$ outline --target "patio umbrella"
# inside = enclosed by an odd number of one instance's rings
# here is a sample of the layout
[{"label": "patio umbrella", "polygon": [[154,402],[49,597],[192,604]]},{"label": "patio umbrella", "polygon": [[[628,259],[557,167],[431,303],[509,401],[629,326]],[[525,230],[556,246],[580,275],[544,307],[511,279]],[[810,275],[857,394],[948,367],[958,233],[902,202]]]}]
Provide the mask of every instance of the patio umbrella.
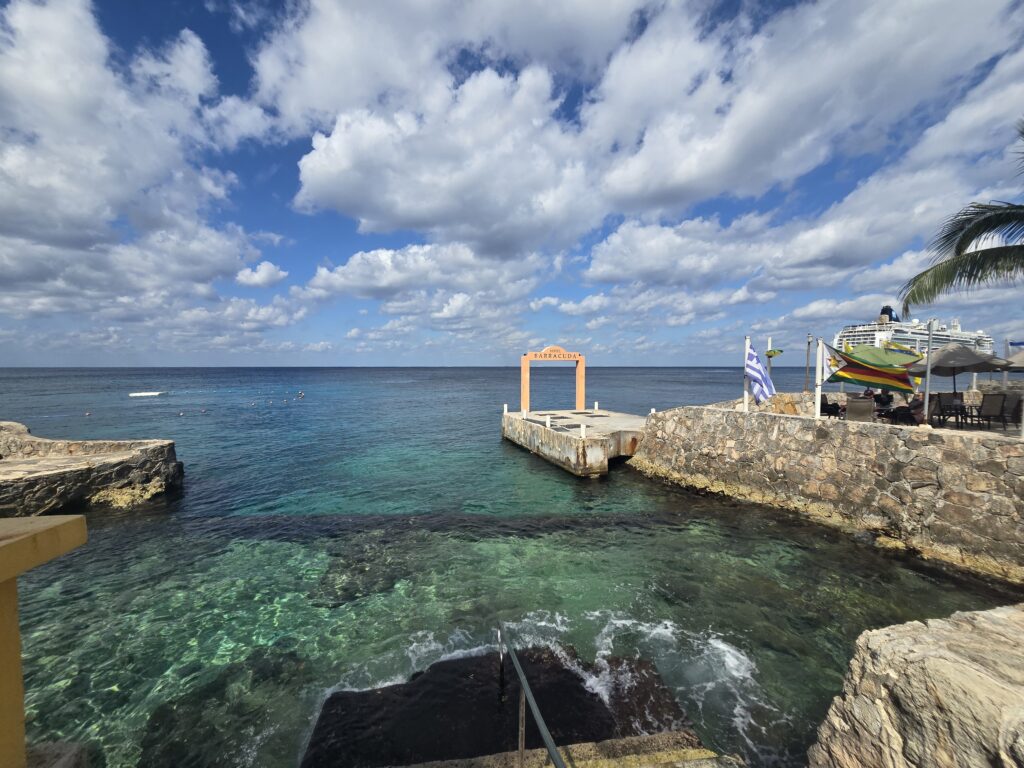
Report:
[{"label": "patio umbrella", "polygon": [[871,365],[883,367],[905,367],[921,360],[923,356],[917,353],[883,348],[865,344],[852,346],[847,353],[861,361]]},{"label": "patio umbrella", "polygon": [[[956,374],[963,373],[1002,371],[1013,365],[1008,360],[984,353],[960,343],[950,343],[935,350],[930,354],[931,360],[930,369],[932,374],[945,377],[952,376],[954,392],[956,392]],[[914,376],[922,376],[926,374],[927,360],[910,366],[907,371]]]}]

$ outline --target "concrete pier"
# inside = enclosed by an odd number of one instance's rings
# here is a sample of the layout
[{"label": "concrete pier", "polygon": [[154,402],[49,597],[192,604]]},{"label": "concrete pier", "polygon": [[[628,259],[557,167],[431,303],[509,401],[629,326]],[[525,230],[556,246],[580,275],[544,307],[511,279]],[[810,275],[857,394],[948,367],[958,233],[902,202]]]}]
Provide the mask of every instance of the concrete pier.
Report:
[{"label": "concrete pier", "polygon": [[535,412],[507,412],[502,415],[502,437],[581,477],[596,477],[607,474],[609,460],[619,457],[632,457],[641,442],[646,417],[603,410],[546,410]]}]

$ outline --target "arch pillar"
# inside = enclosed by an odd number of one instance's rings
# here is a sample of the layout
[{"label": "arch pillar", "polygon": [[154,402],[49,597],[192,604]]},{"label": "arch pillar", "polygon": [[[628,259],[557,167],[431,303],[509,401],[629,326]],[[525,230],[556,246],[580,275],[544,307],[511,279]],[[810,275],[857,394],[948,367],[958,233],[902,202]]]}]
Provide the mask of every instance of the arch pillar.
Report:
[{"label": "arch pillar", "polygon": [[585,380],[586,376],[586,369],[585,356],[577,352],[570,352],[559,346],[549,346],[538,352],[527,352],[522,355],[521,364],[520,411],[525,412],[530,412],[530,365],[532,361],[571,361],[575,363],[575,410],[585,410],[586,392]]}]

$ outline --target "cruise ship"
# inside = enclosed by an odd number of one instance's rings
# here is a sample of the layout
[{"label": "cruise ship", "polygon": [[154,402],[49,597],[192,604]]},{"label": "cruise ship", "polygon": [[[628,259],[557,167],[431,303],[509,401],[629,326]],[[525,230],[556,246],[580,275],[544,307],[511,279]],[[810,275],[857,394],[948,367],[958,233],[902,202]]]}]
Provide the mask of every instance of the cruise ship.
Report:
[{"label": "cruise ship", "polygon": [[[907,347],[923,354],[928,352],[928,324],[917,319],[906,322],[902,322],[890,306],[884,306],[876,322],[846,326],[834,336],[833,347],[842,350],[846,344],[853,346],[864,344],[881,347],[889,343],[895,343]],[[936,323],[933,327],[931,348],[936,349],[952,342],[961,343],[991,355],[994,348],[993,338],[983,331],[962,331],[958,319],[949,324]]]}]

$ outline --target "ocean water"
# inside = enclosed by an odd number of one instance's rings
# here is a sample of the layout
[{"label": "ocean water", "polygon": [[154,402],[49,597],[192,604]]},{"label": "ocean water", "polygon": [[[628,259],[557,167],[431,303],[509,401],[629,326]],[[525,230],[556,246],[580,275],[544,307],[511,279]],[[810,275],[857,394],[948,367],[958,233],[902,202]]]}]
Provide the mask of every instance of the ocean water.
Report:
[{"label": "ocean water", "polygon": [[[855,639],[864,629],[1021,600],[1020,593],[944,574],[769,509],[669,487],[619,465],[603,480],[579,480],[500,439],[500,406],[518,404],[517,369],[14,369],[0,370],[0,419],[22,421],[40,436],[79,438],[173,438],[186,471],[184,494],[130,512],[91,513],[88,545],[30,573],[19,582],[29,735],[34,740],[62,739],[89,742],[97,766],[295,766],[325,693],[338,687],[364,689],[401,681],[438,659],[493,649],[496,621],[509,623],[518,644],[570,645],[599,669],[585,683],[600,695],[616,684],[605,658],[640,655],[654,662],[707,745],[744,755],[752,766],[798,766],[841,680]],[[739,369],[590,369],[587,401],[630,412],[727,399],[740,393]],[[534,408],[571,408],[573,376],[566,367],[534,367]],[[776,369],[779,391],[802,388],[803,369]],[[129,391],[166,391],[158,398],[128,398]]]}]

